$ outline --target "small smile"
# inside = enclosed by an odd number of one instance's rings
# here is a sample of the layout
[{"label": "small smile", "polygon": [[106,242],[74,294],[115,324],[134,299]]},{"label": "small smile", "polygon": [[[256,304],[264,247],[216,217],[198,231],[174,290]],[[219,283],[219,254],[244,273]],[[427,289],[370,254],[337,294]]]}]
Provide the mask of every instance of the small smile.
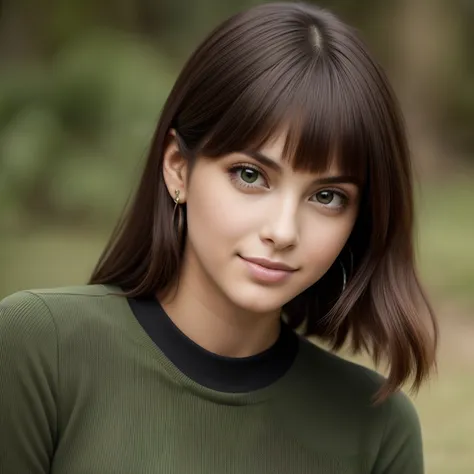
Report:
[{"label": "small smile", "polygon": [[270,269],[277,270],[281,270],[289,272],[296,271],[296,269],[282,262],[274,261],[265,258],[255,257],[240,257],[247,261],[261,266]]},{"label": "small smile", "polygon": [[251,277],[255,280],[262,283],[280,283],[288,279],[297,269],[282,262],[274,261],[265,258],[255,257],[243,257],[239,255],[239,256],[246,265]]}]

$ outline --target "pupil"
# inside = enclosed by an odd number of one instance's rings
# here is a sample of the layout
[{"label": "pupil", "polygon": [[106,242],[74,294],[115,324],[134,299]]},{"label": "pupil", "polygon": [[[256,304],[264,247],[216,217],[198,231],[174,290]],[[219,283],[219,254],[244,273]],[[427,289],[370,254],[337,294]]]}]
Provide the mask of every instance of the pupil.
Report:
[{"label": "pupil", "polygon": [[241,173],[241,177],[245,182],[250,183],[254,183],[256,180],[258,176],[257,172],[255,170],[248,168],[244,169],[243,169]]}]

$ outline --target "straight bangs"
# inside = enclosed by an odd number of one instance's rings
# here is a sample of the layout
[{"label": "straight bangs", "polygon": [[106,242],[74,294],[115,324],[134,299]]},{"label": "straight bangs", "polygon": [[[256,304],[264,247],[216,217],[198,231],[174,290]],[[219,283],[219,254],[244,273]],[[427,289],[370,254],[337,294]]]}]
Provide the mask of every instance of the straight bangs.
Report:
[{"label": "straight bangs", "polygon": [[229,153],[241,151],[257,151],[282,133],[287,134],[282,159],[290,163],[295,171],[323,173],[334,167],[342,174],[353,177],[363,185],[367,180],[368,157],[372,155],[369,149],[374,131],[367,123],[366,117],[371,114],[367,102],[359,89],[331,61],[321,58],[312,58],[304,64],[289,64],[288,69],[278,74],[273,71],[254,80],[230,106],[203,141],[204,145],[196,151],[206,157],[218,157]]}]

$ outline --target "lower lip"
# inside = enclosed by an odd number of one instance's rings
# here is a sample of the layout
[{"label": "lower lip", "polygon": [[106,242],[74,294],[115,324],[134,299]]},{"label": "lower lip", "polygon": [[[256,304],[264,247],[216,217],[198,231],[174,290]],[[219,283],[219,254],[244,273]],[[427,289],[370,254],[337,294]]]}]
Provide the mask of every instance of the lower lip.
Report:
[{"label": "lower lip", "polygon": [[263,266],[256,263],[251,262],[241,257],[241,258],[246,265],[249,271],[251,276],[256,280],[263,283],[280,283],[286,280],[294,272],[283,270],[275,269],[271,269]]}]

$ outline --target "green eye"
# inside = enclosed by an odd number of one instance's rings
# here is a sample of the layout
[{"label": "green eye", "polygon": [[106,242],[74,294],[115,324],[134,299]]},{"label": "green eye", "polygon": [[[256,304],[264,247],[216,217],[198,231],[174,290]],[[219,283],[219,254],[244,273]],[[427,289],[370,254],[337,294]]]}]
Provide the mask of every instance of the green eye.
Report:
[{"label": "green eye", "polygon": [[240,173],[240,177],[245,183],[252,184],[257,180],[259,175],[258,171],[255,170],[251,168],[242,168],[241,172]]},{"label": "green eye", "polygon": [[328,190],[322,190],[314,195],[312,200],[316,201],[320,204],[324,206],[328,209],[335,210],[340,210],[347,206],[348,198],[340,193],[336,191]]},{"label": "green eye", "polygon": [[318,193],[317,194],[317,200],[321,203],[325,205],[327,205],[331,203],[334,199],[335,193],[331,191],[322,191]]}]

